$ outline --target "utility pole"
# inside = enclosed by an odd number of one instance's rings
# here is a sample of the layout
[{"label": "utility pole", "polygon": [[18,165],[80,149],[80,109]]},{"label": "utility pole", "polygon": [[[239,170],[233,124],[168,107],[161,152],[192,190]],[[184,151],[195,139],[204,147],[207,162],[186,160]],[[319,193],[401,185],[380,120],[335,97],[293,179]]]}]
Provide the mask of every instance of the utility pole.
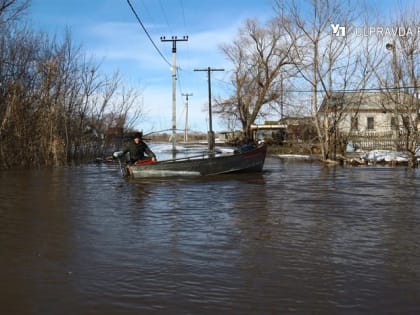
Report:
[{"label": "utility pole", "polygon": [[208,145],[209,153],[212,154],[214,150],[215,142],[214,131],[213,133],[212,126],[212,116],[211,95],[211,72],[214,71],[224,71],[224,69],[217,69],[208,67],[204,69],[194,69],[194,71],[206,71],[208,76],[208,88],[209,108],[209,122],[208,141]]},{"label": "utility pole", "polygon": [[178,39],[177,36],[172,36],[171,39],[168,39],[164,36],[160,38],[162,42],[172,42],[172,64],[171,68],[172,72],[172,150],[173,156],[175,159],[176,151],[176,97],[176,43],[179,41],[188,41],[188,36],[182,36],[184,37]]},{"label": "utility pole", "polygon": [[281,121],[284,117],[284,93],[283,78],[283,74],[281,71],[280,76],[280,87],[281,91],[280,98],[280,111],[281,109],[280,115]]},{"label": "utility pole", "polygon": [[188,140],[188,106],[189,96],[193,96],[193,94],[191,93],[184,93],[181,95],[186,97],[186,116],[185,123],[184,138],[184,142],[187,142]]}]

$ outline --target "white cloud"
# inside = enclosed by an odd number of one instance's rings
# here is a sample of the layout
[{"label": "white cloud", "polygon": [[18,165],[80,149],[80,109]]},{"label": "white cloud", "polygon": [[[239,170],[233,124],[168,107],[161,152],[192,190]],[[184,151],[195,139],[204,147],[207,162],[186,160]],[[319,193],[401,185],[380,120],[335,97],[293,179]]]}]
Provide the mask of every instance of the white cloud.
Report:
[{"label": "white cloud", "polygon": [[[133,81],[138,81],[145,88],[142,96],[145,115],[139,123],[139,128],[145,131],[166,129],[172,126],[172,76],[170,67],[164,62],[148,39],[146,40],[145,35],[139,32],[138,25],[131,23],[108,23],[93,24],[86,33],[91,40],[87,46],[88,53],[100,58],[102,66],[106,71],[113,71],[119,68],[121,77],[128,82]],[[223,68],[227,69],[229,65],[219,50],[220,43],[231,41],[237,31],[236,27],[193,33],[189,37],[189,42],[178,42],[177,61],[177,66],[181,68],[178,73],[177,90],[177,126],[182,129],[185,124],[185,118],[180,115],[184,113],[185,101],[181,94],[186,92],[195,94],[190,98],[189,115],[189,124],[191,129],[203,131],[207,130],[208,117],[207,106],[208,102],[207,73],[203,72],[196,72],[192,70],[210,67]],[[226,77],[224,73],[213,73],[212,78],[212,96],[218,95],[223,92],[219,87],[220,83],[215,79]],[[156,43],[169,62],[172,62],[171,43],[160,43],[160,37]],[[217,119],[215,118],[215,126],[217,126]]]}]

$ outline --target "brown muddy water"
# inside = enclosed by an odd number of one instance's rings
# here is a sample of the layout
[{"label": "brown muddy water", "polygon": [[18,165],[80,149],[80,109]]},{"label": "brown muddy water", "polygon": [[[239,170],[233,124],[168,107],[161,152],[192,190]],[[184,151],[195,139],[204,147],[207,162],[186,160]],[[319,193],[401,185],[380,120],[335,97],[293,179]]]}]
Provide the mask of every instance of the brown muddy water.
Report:
[{"label": "brown muddy water", "polygon": [[382,167],[357,168],[323,167],[316,163],[285,162],[269,157],[262,174],[246,174],[199,178],[155,180],[129,180],[121,178],[118,165],[95,165],[47,170],[4,171],[0,174],[0,314],[315,314],[420,314],[420,170]]}]

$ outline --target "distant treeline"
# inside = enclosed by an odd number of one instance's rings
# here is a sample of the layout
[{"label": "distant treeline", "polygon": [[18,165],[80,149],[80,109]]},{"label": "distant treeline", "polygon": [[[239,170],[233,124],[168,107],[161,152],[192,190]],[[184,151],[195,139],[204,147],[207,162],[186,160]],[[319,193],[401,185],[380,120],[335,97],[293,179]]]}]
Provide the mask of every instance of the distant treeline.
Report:
[{"label": "distant treeline", "polygon": [[133,109],[138,96],[134,89],[122,89],[118,74],[108,77],[99,72],[99,67],[86,57],[80,48],[73,45],[70,32],[66,31],[62,39],[50,38],[44,34],[35,32],[22,23],[22,16],[28,5],[28,1],[10,0],[0,0],[0,169],[15,167],[32,167],[61,165],[76,160],[81,160],[101,154],[107,145],[107,140],[122,139],[122,133],[130,127],[140,114],[140,109]]}]

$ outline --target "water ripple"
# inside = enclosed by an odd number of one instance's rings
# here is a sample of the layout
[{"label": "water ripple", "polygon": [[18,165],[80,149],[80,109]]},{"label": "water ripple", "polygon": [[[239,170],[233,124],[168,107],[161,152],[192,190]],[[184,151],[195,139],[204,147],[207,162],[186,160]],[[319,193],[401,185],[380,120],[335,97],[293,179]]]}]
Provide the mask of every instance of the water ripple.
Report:
[{"label": "water ripple", "polygon": [[16,171],[0,173],[0,246],[1,250],[0,269],[4,284],[0,300],[1,313],[38,314],[52,313],[69,314],[136,314],[159,313],[197,314],[231,313],[250,314],[292,313],[400,313],[413,314],[419,311],[420,256],[419,229],[420,220],[419,173],[399,168],[326,168],[311,163],[286,163],[269,158],[263,174],[218,176],[208,178],[137,181],[121,179],[118,168],[111,166],[92,166],[23,172]]}]

